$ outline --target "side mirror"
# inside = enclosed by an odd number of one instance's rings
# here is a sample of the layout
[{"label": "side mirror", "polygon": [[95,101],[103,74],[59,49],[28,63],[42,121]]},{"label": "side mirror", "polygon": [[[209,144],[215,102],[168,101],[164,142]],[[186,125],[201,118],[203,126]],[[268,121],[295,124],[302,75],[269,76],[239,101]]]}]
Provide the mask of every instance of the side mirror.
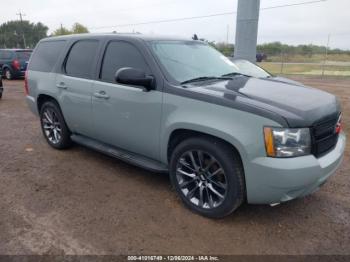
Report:
[{"label": "side mirror", "polygon": [[141,70],[133,68],[121,68],[116,72],[115,77],[115,81],[122,84],[131,85],[142,87],[149,91],[155,88],[155,81],[153,76],[147,76],[145,72]]}]

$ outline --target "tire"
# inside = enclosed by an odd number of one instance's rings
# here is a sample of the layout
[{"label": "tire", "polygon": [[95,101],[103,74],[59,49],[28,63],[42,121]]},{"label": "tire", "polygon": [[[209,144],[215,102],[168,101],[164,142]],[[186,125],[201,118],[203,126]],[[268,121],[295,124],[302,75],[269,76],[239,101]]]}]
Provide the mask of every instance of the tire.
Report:
[{"label": "tire", "polygon": [[4,71],[4,75],[7,80],[12,80],[13,78],[13,76],[10,70],[11,69],[5,68]]},{"label": "tire", "polygon": [[[230,214],[240,206],[245,198],[245,185],[243,168],[239,156],[230,146],[223,142],[214,138],[208,137],[198,137],[194,138],[190,138],[180,143],[172,152],[170,163],[170,179],[173,186],[184,203],[189,209],[203,216],[211,218],[221,218]],[[199,158],[203,160],[199,163]]]},{"label": "tire", "polygon": [[49,145],[56,149],[65,149],[70,147],[72,143],[70,137],[71,133],[68,128],[66,124],[63,116],[61,112],[60,108],[56,102],[52,101],[45,101],[40,110],[40,118],[41,126],[43,134],[47,141]]}]

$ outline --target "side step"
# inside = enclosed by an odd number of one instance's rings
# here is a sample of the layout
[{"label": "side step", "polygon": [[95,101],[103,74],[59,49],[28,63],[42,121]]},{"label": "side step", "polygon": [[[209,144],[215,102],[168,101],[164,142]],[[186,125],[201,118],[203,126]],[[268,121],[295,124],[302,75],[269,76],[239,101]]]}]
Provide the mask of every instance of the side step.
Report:
[{"label": "side step", "polygon": [[123,150],[92,139],[88,138],[84,136],[73,134],[71,137],[72,140],[77,143],[87,147],[93,149],[102,153],[121,160],[131,164],[148,170],[153,172],[162,173],[167,173],[168,169],[166,165],[151,159]]}]

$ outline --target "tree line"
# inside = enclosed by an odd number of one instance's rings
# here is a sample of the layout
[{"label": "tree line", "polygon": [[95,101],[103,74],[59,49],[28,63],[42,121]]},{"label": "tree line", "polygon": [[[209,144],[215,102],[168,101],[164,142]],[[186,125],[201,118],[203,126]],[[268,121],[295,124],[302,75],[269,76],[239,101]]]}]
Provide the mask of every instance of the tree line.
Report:
[{"label": "tree line", "polygon": [[49,28],[45,25],[41,23],[32,23],[26,20],[20,21],[16,20],[6,22],[0,25],[0,48],[34,48],[40,39],[50,36],[55,36],[72,34],[89,33],[89,29],[80,23],[76,23],[69,29],[65,27],[61,26],[55,30],[54,30],[52,34],[48,35]]},{"label": "tree line", "polygon": [[[298,55],[307,56],[311,57],[312,55],[321,54],[325,54],[327,48],[326,46],[312,45],[314,44],[304,45],[292,45],[284,44],[280,42],[271,42],[273,43],[268,43],[257,45],[257,53],[263,53],[269,56],[278,56],[286,54],[291,55]],[[230,57],[234,52],[234,44],[208,42],[218,50],[224,54]],[[350,55],[350,50],[342,50],[337,48],[333,49],[329,48],[327,49],[328,54],[345,54]]]},{"label": "tree line", "polygon": [[[26,20],[20,21],[16,20],[6,22],[0,25],[0,48],[34,48],[38,41],[43,38],[50,36],[54,36],[85,33],[90,33],[87,27],[79,23],[75,23],[71,28],[67,28],[61,25],[60,27],[54,30],[52,34],[48,35],[49,28],[42,23],[32,23]],[[257,46],[257,52],[266,54],[269,56],[277,56],[285,54],[294,55],[312,56],[314,54],[324,54],[327,47],[310,44],[308,45],[289,45],[278,42],[262,44]],[[211,42],[204,39],[199,39],[207,42],[225,55],[230,56],[234,53],[234,45],[232,44]],[[328,49],[328,54],[345,54],[350,55],[350,50],[332,49]]]}]

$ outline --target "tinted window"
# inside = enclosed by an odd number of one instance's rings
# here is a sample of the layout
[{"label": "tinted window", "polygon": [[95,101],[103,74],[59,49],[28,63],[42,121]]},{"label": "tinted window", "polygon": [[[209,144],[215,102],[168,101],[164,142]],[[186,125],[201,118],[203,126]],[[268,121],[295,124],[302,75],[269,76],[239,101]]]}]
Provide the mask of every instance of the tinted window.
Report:
[{"label": "tinted window", "polygon": [[4,51],[0,51],[0,59],[7,60],[11,59],[12,57],[12,53],[11,51],[7,51],[3,50]]},{"label": "tinted window", "polygon": [[18,59],[21,60],[28,61],[31,55],[31,51],[17,51],[16,54]]},{"label": "tinted window", "polygon": [[126,42],[116,41],[117,42],[112,42],[108,44],[104,57],[102,68],[100,77],[103,81],[114,82],[115,74],[118,69],[125,67],[130,67],[140,69],[144,71],[148,74],[151,74],[148,66],[146,63],[144,58],[138,49],[134,46]]},{"label": "tinted window", "polygon": [[67,74],[71,76],[85,78],[90,78],[93,66],[93,62],[97,51],[98,45],[98,41],[90,40],[83,40],[85,41],[80,41],[74,44],[69,54],[66,64],[65,70]]},{"label": "tinted window", "polygon": [[47,72],[51,72],[61,53],[64,47],[65,43],[65,41],[50,41],[46,42],[43,42],[38,45],[35,51],[33,56],[31,58],[29,66],[29,70]]}]

